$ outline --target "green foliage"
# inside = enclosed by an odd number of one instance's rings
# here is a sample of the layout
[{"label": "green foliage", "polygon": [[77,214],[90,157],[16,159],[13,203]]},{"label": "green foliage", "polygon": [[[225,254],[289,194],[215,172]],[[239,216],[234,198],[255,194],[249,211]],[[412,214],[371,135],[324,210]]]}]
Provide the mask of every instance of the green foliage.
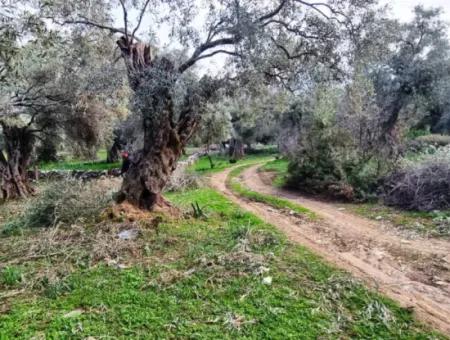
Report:
[{"label": "green foliage", "polygon": [[199,202],[195,202],[191,204],[193,211],[193,217],[195,218],[199,218],[206,217],[206,216],[203,210],[198,203]]},{"label": "green foliage", "polygon": [[[0,334],[6,338],[42,336],[50,338],[85,338],[89,337],[140,338],[151,336],[157,338],[223,338],[227,339],[246,338],[250,339],[273,338],[354,338],[409,339],[444,338],[414,321],[410,311],[401,308],[391,301],[365,288],[347,274],[328,265],[305,248],[289,243],[283,235],[273,227],[264,223],[253,215],[245,212],[211,189],[199,189],[191,191],[169,195],[173,202],[187,209],[194,200],[202,206],[207,206],[210,213],[207,220],[180,220],[160,224],[159,233],[147,233],[145,261],[126,269],[102,265],[77,270],[63,280],[59,280],[33,298],[16,297],[10,300],[10,311],[0,314]],[[267,276],[273,277],[270,285],[262,283]]]},{"label": "green foliage", "polygon": [[5,266],[0,272],[0,283],[7,286],[15,286],[21,282],[23,277],[23,273],[21,269],[21,268],[14,266]]},{"label": "green foliage", "polygon": [[325,193],[332,196],[348,200],[366,200],[371,198],[375,195],[379,180],[394,166],[396,160],[395,153],[395,145],[389,145],[382,141],[382,135],[379,123],[380,112],[375,102],[373,87],[369,80],[361,75],[356,74],[352,82],[347,88],[345,92],[340,91],[339,86],[333,88],[333,84],[319,86],[314,90],[312,98],[301,98],[302,105],[294,105],[287,114],[296,116],[297,139],[288,149],[286,153],[290,161],[288,184],[307,192],[316,193]]},{"label": "green foliage", "polygon": [[430,133],[430,131],[426,129],[415,129],[413,128],[408,131],[406,135],[407,138],[413,140],[419,137],[429,135]]}]

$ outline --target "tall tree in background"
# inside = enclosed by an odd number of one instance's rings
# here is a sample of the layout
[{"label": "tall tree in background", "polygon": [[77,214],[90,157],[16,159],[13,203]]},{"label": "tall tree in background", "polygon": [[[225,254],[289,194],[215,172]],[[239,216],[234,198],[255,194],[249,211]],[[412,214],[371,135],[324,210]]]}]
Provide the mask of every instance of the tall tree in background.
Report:
[{"label": "tall tree in background", "polygon": [[[391,41],[393,46],[384,63],[378,63],[372,73],[378,98],[378,104],[382,110],[383,121],[382,126],[384,132],[383,136],[388,137],[394,132],[402,113],[408,114],[417,113],[417,106],[421,106],[429,117],[429,121],[434,125],[439,121],[445,102],[436,87],[440,87],[441,91],[447,87],[443,84],[449,80],[450,62],[450,48],[447,35],[447,26],[441,19],[441,11],[437,9],[425,9],[419,6],[415,8],[415,18],[409,23],[397,25],[397,29]],[[433,117],[433,110],[439,111],[434,114],[439,117]],[[442,99],[436,101],[436,96]]]},{"label": "tall tree in background", "polygon": [[[0,200],[29,196],[34,192],[28,178],[28,168],[32,160],[33,152],[38,141],[45,141],[56,135],[66,134],[71,140],[84,139],[84,135],[66,133],[71,130],[81,131],[92,127],[92,120],[98,113],[95,103],[99,93],[112,93],[111,87],[106,87],[95,81],[89,81],[88,76],[96,74],[96,64],[91,56],[80,55],[76,49],[80,44],[76,35],[62,37],[47,28],[46,24],[38,17],[25,11],[19,6],[4,6],[2,14],[0,30],[0,156]],[[92,47],[108,40],[92,33],[86,41],[91,41]],[[108,75],[108,86],[114,78]],[[99,80],[98,75],[93,78]],[[89,69],[85,68],[89,63]]]}]

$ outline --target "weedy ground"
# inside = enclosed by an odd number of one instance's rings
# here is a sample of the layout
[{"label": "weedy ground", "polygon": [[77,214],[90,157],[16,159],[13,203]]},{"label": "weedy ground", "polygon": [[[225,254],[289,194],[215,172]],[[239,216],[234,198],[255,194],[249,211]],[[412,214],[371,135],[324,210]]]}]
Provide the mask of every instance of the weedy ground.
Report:
[{"label": "weedy ground", "polygon": [[[408,310],[399,307],[391,301],[365,288],[347,274],[332,267],[306,249],[290,243],[276,228],[245,212],[212,189],[203,188],[167,194],[168,198],[185,212],[184,216],[176,219],[144,213],[127,206],[109,207],[96,219],[69,225],[59,224],[50,228],[24,229],[22,233],[0,238],[0,339],[33,337],[64,338],[110,337],[115,338],[280,338],[339,338],[426,339],[443,338],[415,321]],[[3,222],[14,218],[21,211],[21,204],[13,202],[2,208]],[[195,201],[203,212],[202,218],[194,218],[190,207]],[[136,238],[124,239],[118,236],[132,230]],[[3,213],[9,206],[17,209],[4,217]]]}]

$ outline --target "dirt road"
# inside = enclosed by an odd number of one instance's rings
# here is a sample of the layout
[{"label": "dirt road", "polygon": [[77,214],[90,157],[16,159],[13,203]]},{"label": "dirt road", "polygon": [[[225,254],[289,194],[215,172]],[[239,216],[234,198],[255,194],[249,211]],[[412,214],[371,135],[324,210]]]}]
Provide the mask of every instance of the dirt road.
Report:
[{"label": "dirt road", "polygon": [[421,238],[410,239],[375,222],[341,210],[335,205],[303,197],[298,194],[271,186],[264,174],[257,173],[257,165],[246,170],[241,177],[243,184],[255,191],[288,199],[313,211],[321,218],[317,221],[309,221],[272,208],[264,204],[252,202],[236,196],[226,187],[225,182],[230,170],[216,174],[211,179],[211,185],[242,207],[282,230],[291,240],[307,247],[333,264],[350,272],[355,276],[363,280],[366,284],[397,301],[404,307],[412,308],[420,320],[449,335],[450,335],[450,241]]}]

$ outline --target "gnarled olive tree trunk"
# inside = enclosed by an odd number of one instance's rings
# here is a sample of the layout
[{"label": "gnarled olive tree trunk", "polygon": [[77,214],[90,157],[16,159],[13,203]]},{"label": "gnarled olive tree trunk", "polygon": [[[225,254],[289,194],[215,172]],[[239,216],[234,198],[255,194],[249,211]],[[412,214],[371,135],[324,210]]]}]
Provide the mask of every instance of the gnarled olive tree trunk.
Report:
[{"label": "gnarled olive tree trunk", "polygon": [[19,198],[23,198],[35,193],[29,182],[27,171],[30,162],[34,141],[34,134],[26,127],[9,126],[0,122],[4,140],[4,150],[0,149],[0,199],[3,200]]},{"label": "gnarled olive tree trunk", "polygon": [[130,43],[124,36],[118,43],[127,67],[129,81],[134,93],[134,111],[143,117],[144,143],[143,149],[133,152],[130,156],[130,168],[126,173],[117,201],[127,201],[144,209],[163,208],[170,205],[162,198],[161,193],[175,168],[184,148],[198,123],[192,108],[192,102],[187,98],[178,119],[174,122],[174,106],[172,98],[172,90],[179,75],[171,62],[164,58],[152,58],[150,46],[139,43]]}]

